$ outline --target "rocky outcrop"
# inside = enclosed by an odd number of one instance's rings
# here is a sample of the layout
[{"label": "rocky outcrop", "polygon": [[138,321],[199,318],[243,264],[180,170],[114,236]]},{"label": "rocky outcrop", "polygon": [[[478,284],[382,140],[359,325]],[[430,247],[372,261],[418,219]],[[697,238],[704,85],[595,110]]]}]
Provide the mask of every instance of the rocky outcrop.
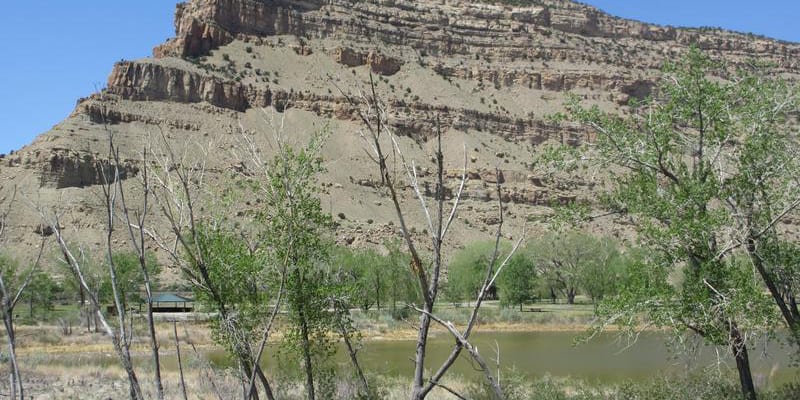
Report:
[{"label": "rocky outcrop", "polygon": [[370,51],[366,58],[366,62],[374,73],[386,76],[390,76],[399,72],[403,63],[399,59],[382,54],[376,51]]},{"label": "rocky outcrop", "polygon": [[[154,50],[156,56],[198,57],[241,36],[297,35],[303,37],[328,37],[354,42],[409,46],[425,53],[445,55],[468,55],[483,54],[494,59],[512,60],[517,59],[587,59],[596,62],[635,65],[646,65],[653,56],[671,47],[685,47],[691,44],[738,58],[755,57],[768,58],[783,68],[794,70],[800,69],[800,46],[718,30],[684,29],[657,26],[613,17],[594,8],[567,1],[542,0],[529,7],[512,7],[469,0],[453,0],[445,3],[431,0],[376,0],[353,2],[349,0],[307,1],[270,0],[197,0],[178,5],[175,22],[176,38]],[[625,51],[623,57],[619,50],[631,50],[625,39],[641,41],[634,51]],[[575,41],[565,40],[577,36],[583,39]]]},{"label": "rocky outcrop", "polygon": [[361,66],[366,64],[366,58],[364,54],[347,47],[340,47],[335,50],[333,55],[336,62],[340,64],[344,65],[348,67],[356,67]]},{"label": "rocky outcrop", "polygon": [[320,0],[309,1],[273,0],[268,1],[248,0],[201,0],[177,4],[175,19],[176,37],[165,44],[157,47],[153,52],[156,57],[174,56],[187,57],[196,57],[207,54],[211,50],[231,42],[239,34],[261,36],[283,34],[304,34],[304,19],[300,16],[306,12],[319,9],[325,2]]},{"label": "rocky outcrop", "polygon": [[240,84],[233,82],[226,82],[209,74],[188,71],[183,69],[166,67],[155,63],[127,62],[119,62],[108,79],[107,92],[121,96],[126,99],[142,101],[154,101],[161,100],[190,103],[199,102],[207,102],[216,106],[242,111],[249,108],[247,88]]},{"label": "rocky outcrop", "polygon": [[372,72],[386,76],[390,76],[396,74],[400,69],[403,63],[402,61],[396,58],[385,55],[373,50],[367,53],[362,53],[346,47],[338,47],[334,53],[334,58],[337,63],[350,67],[354,67],[366,65],[370,66]]},{"label": "rocky outcrop", "polygon": [[170,118],[163,118],[142,113],[135,113],[109,107],[105,102],[110,101],[109,96],[104,95],[82,100],[72,115],[76,115],[83,114],[88,116],[90,121],[96,124],[108,124],[112,125],[139,122],[147,125],[160,126],[187,131],[198,131],[202,128],[199,123],[192,121]]},{"label": "rocky outcrop", "polygon": [[626,94],[631,91],[635,92],[636,88],[630,88],[631,86],[642,87],[650,82],[631,76],[630,72],[625,73],[610,71],[595,72],[579,71],[565,71],[543,70],[537,71],[532,68],[523,69],[475,68],[452,66],[446,66],[439,64],[432,67],[436,72],[444,77],[456,78],[476,81],[496,88],[505,87],[526,87],[530,89],[554,91],[562,92],[578,89],[589,89],[601,91],[616,91],[621,89]]},{"label": "rocky outcrop", "polygon": [[[109,79],[106,94],[134,101],[161,101],[185,103],[205,102],[218,107],[239,111],[244,111],[250,108],[274,107],[280,111],[289,106],[314,112],[320,115],[342,119],[357,120],[355,111],[343,97],[277,89],[227,80],[204,71],[193,71],[149,62],[126,62],[117,63]],[[398,134],[413,137],[431,137],[436,131],[433,115],[438,116],[442,127],[448,129],[486,131],[510,140],[523,141],[538,144],[553,137],[563,139],[566,131],[568,137],[581,137],[586,134],[536,119],[521,119],[467,109],[460,109],[392,99],[389,103],[395,112],[390,121]],[[200,126],[186,121],[163,119],[122,112],[90,100],[78,107],[78,111],[87,114],[96,123],[114,123],[138,121],[154,125],[165,123],[184,130],[198,130]],[[572,81],[562,80],[561,85]]]},{"label": "rocky outcrop", "polygon": [[[282,129],[292,143],[303,143],[311,132],[324,131],[327,142],[322,151],[328,170],[321,176],[324,201],[334,215],[341,215],[338,228],[348,244],[379,243],[395,238],[398,230],[388,222],[395,217],[358,133],[363,124],[351,102],[337,89],[363,91],[372,71],[379,95],[385,100],[387,120],[409,160],[414,160],[424,195],[452,200],[463,173],[460,163],[466,159],[468,180],[463,192],[464,206],[453,223],[463,224],[452,246],[461,246],[499,222],[494,201],[507,202],[508,224],[524,224],[549,213],[552,204],[595,204],[594,185],[604,185],[605,171],[594,171],[584,180],[564,171],[538,171],[535,162],[540,145],[555,142],[577,145],[594,137],[581,126],[560,124],[545,117],[561,111],[568,91],[605,110],[625,113],[628,101],[652,95],[663,61],[677,58],[693,43],[734,67],[756,57],[774,66],[767,73],[798,80],[800,69],[800,45],[718,30],[662,27],[612,17],[591,7],[566,0],[516,1],[529,7],[510,6],[506,0],[190,0],[178,6],[175,18],[176,37],[153,51],[156,58],[116,64],[104,91],[81,100],[72,115],[30,146],[0,159],[0,199],[7,182],[27,184],[26,192],[42,191],[44,201],[56,202],[67,188],[72,201],[63,208],[74,217],[69,226],[83,231],[102,230],[103,220],[94,190],[76,190],[115,178],[105,158],[108,134],[112,131],[126,160],[118,174],[123,179],[138,175],[137,152],[154,132],[164,133],[156,145],[172,145],[188,158],[201,158],[209,196],[240,178],[256,178],[242,158],[243,138],[252,137],[264,161],[273,156],[274,147],[262,143],[273,137],[273,128]],[[444,189],[438,192],[434,155],[436,133],[441,132],[448,171]],[[260,202],[256,195],[230,207],[230,217],[241,223]],[[38,216],[20,217],[26,235],[48,235]],[[402,201],[418,204],[413,188],[397,184]],[[411,214],[409,224],[423,235],[425,221]],[[42,238],[27,240],[35,247]]]},{"label": "rocky outcrop", "polygon": [[137,175],[139,168],[131,162],[126,162],[118,169],[112,167],[107,159],[102,159],[95,155],[65,150],[58,150],[48,154],[41,154],[38,160],[32,164],[40,167],[39,175],[41,187],[60,189],[73,187],[78,188],[113,182],[118,178],[125,179]]}]

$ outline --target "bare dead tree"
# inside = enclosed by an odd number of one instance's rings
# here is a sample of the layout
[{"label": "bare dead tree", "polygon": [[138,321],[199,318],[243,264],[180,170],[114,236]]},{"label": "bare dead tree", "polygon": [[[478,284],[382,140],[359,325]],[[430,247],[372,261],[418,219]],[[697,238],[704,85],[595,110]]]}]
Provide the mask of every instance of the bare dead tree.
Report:
[{"label": "bare dead tree", "polygon": [[106,250],[108,261],[108,269],[114,302],[117,313],[117,323],[114,327],[109,321],[96,292],[91,289],[85,276],[83,258],[76,257],[70,248],[61,227],[59,214],[55,212],[49,212],[38,206],[38,211],[43,221],[50,226],[65,262],[84,290],[91,305],[95,311],[96,316],[102,326],[104,331],[111,339],[116,354],[127,375],[130,386],[130,396],[132,400],[144,400],[143,392],[133,365],[130,351],[132,335],[125,319],[126,313],[123,304],[117,278],[116,267],[113,261],[112,236],[114,229],[115,214],[118,200],[118,190],[119,172],[118,168],[112,168],[113,176],[105,178],[102,187],[104,205],[106,210]]},{"label": "bare dead tree", "polygon": [[[159,351],[159,345],[156,333],[155,322],[153,314],[153,300],[152,281],[146,259],[145,226],[150,207],[150,198],[151,188],[149,178],[149,169],[147,148],[142,153],[140,170],[142,195],[142,203],[140,208],[133,211],[135,219],[131,217],[132,210],[128,206],[123,185],[119,180],[116,184],[119,192],[122,219],[127,228],[129,242],[134,252],[137,256],[145,290],[146,316],[149,338],[154,366],[154,382],[157,399],[164,400],[164,391],[161,373],[161,365]],[[114,142],[113,135],[109,134],[110,152],[117,171],[121,168],[121,161],[119,151]]]},{"label": "bare dead tree", "polygon": [[[389,124],[389,110],[377,93],[375,80],[370,75],[370,85],[367,93],[360,92],[356,97],[338,87],[342,94],[356,111],[365,129],[361,136],[368,142],[370,158],[377,164],[383,187],[387,190],[394,207],[403,238],[411,257],[410,269],[417,279],[423,298],[422,307],[414,307],[420,314],[414,363],[415,367],[411,396],[411,400],[422,400],[437,386],[459,397],[463,397],[450,389],[442,387],[440,381],[458,357],[462,350],[466,349],[472,359],[480,366],[498,399],[504,399],[502,389],[477,351],[469,343],[469,337],[476,323],[478,314],[484,299],[500,273],[522,242],[521,237],[502,263],[497,265],[503,226],[503,206],[499,182],[497,188],[500,223],[496,234],[494,254],[486,269],[486,276],[465,330],[462,334],[451,324],[435,316],[434,309],[439,293],[441,275],[443,270],[443,246],[452,223],[456,216],[467,177],[467,162],[465,149],[463,173],[449,212],[445,209],[444,157],[442,150],[442,134],[440,122],[436,120],[436,133],[437,147],[435,155],[436,169],[436,187],[433,208],[429,207],[428,200],[421,191],[416,165],[406,160],[397,138]],[[387,159],[390,154],[399,159],[421,208],[427,224],[431,242],[432,262],[426,267],[418,249],[417,240],[412,236],[402,204],[399,191],[400,187],[388,165]],[[432,321],[441,324],[455,337],[456,342],[450,356],[431,378],[425,379],[424,372],[429,332]],[[387,151],[384,147],[385,140],[392,148]]]},{"label": "bare dead tree", "polygon": [[[21,273],[13,268],[11,260],[4,262],[0,261],[0,297],[0,311],[2,315],[8,343],[10,374],[9,372],[10,398],[16,400],[18,395],[21,400],[25,398],[25,392],[16,352],[16,334],[14,320],[14,311],[16,306],[29,285],[40,264],[44,248],[44,239],[43,237],[35,263],[25,272]],[[8,224],[8,218],[16,198],[16,186],[0,217],[0,245],[4,242],[5,235]],[[9,282],[19,278],[22,278],[21,282]]]}]

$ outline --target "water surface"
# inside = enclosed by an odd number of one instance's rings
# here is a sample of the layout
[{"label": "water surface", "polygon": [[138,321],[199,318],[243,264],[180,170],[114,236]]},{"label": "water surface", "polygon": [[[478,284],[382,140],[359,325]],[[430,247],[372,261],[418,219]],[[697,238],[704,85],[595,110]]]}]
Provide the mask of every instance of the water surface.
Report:
[{"label": "water surface", "polygon": [[[699,371],[706,368],[733,374],[735,366],[727,349],[705,346],[690,338],[682,346],[669,346],[665,335],[658,333],[643,333],[634,344],[621,340],[617,334],[602,334],[587,343],[573,345],[579,332],[480,332],[473,335],[472,342],[486,362],[496,368],[498,350],[501,373],[513,372],[533,379],[546,376],[579,378],[594,383],[616,383],[629,380],[644,381],[660,375],[679,376],[687,371]],[[367,371],[383,375],[409,377],[413,374],[414,341],[374,341],[365,343],[358,356]],[[791,367],[791,350],[774,340],[750,349],[751,364],[755,380],[762,386],[794,382],[800,375],[800,370]],[[430,339],[426,366],[430,370],[437,369],[450,353],[454,340],[443,333]],[[452,368],[453,373],[476,379],[480,377],[471,364],[465,353]],[[218,365],[230,364],[221,352],[215,352],[208,355]],[[344,351],[338,351],[337,362],[344,368],[349,367],[349,360]],[[264,363],[267,370],[278,368],[276,360],[269,356]]]}]

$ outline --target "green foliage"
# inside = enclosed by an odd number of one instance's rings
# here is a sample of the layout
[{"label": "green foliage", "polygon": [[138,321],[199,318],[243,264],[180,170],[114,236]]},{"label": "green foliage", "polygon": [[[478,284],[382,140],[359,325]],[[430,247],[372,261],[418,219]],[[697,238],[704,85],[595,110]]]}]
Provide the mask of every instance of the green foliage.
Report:
[{"label": "green foliage", "polygon": [[52,278],[51,274],[44,272],[37,272],[32,275],[28,288],[21,294],[20,303],[26,306],[28,313],[27,317],[31,321],[45,319],[53,309],[56,301],[61,296],[64,289],[61,285]]},{"label": "green foliage", "polygon": [[728,380],[715,376],[692,375],[683,380],[677,381],[673,378],[662,378],[643,384],[626,383],[617,388],[614,398],[620,400],[651,399],[655,400],[692,399],[724,399],[737,400],[742,398],[742,394],[737,385]]},{"label": "green foliage", "polygon": [[366,311],[375,306],[380,309],[390,303],[393,310],[397,310],[397,303],[412,303],[417,300],[416,289],[414,278],[408,268],[409,257],[400,250],[400,246],[393,244],[388,244],[389,254],[382,255],[373,250],[354,250],[346,248],[338,248],[334,253],[332,264],[340,269],[343,275],[344,283],[347,287],[349,303]]},{"label": "green foliage", "polygon": [[[6,292],[13,299],[24,285],[28,284],[21,293],[16,308],[23,306],[27,309],[26,318],[23,322],[33,322],[36,312],[42,318],[46,317],[49,312],[53,310],[55,301],[64,289],[52,279],[51,275],[42,271],[33,270],[34,266],[27,268],[21,268],[17,260],[4,254],[0,254],[0,272]],[[16,314],[20,314],[17,310]]]},{"label": "green foliage", "polygon": [[0,273],[6,286],[8,291],[11,292],[20,284],[24,282],[23,271],[20,271],[20,267],[17,260],[5,254],[0,253]]},{"label": "green foliage", "polygon": [[510,260],[498,278],[497,284],[500,301],[502,306],[521,306],[532,301],[537,297],[538,281],[537,273],[534,262],[523,253],[516,253]]},{"label": "green foliage", "polygon": [[[91,258],[90,255],[77,248],[71,248],[70,251],[78,258],[84,278],[90,291],[96,294],[99,290],[104,276],[107,272],[107,267]],[[70,268],[69,273],[63,283],[64,288],[66,293],[71,294],[77,297],[84,291],[79,282],[78,277],[74,273]]]},{"label": "green foliage", "polygon": [[[506,400],[524,400],[529,398],[528,379],[516,372],[504,377],[500,382]],[[491,387],[488,383],[484,382],[477,383],[473,382],[468,385],[466,389],[470,399],[477,400],[496,400],[496,396]],[[537,399],[551,399],[546,392],[536,390]]]},{"label": "green foliage", "polygon": [[376,305],[380,309],[381,303],[385,303],[387,297],[387,286],[392,283],[385,280],[385,270],[384,265],[385,261],[375,250],[353,250],[346,248],[336,248],[333,264],[341,268],[347,282],[350,304],[358,307],[365,311]]},{"label": "green foliage", "polygon": [[[142,296],[144,285],[144,275],[140,263],[138,255],[131,252],[114,254],[112,259],[117,280],[117,289],[124,307],[127,308],[133,303],[139,303],[144,301]],[[109,303],[113,303],[113,293],[110,273],[102,273],[100,279],[98,292],[100,301]],[[161,269],[153,254],[149,253],[145,255],[145,263],[152,286],[156,285],[157,278],[160,273]],[[102,267],[104,272],[109,270],[107,264]]]},{"label": "green foliage", "polygon": [[331,361],[335,351],[335,340],[330,334],[349,324],[349,316],[336,310],[344,289],[331,265],[331,247],[330,232],[333,224],[330,216],[322,210],[316,179],[317,175],[324,171],[321,159],[318,155],[322,142],[322,136],[315,136],[307,147],[298,150],[281,142],[277,155],[267,165],[267,181],[263,188],[265,196],[265,206],[259,214],[258,219],[263,225],[262,236],[269,260],[285,279],[286,297],[289,324],[284,341],[284,350],[302,358],[307,380],[307,389],[310,399],[312,390],[316,390],[323,398],[335,389],[333,368]]},{"label": "green foliage", "polygon": [[574,301],[575,297],[581,290],[585,293],[594,301],[600,300],[607,295],[613,294],[616,290],[620,266],[619,254],[615,243],[608,239],[600,238],[578,231],[550,233],[529,242],[524,251],[527,256],[534,263],[542,278],[542,282],[547,292],[561,293],[571,305]]},{"label": "green foliage", "polygon": [[613,167],[612,188],[604,199],[610,209],[627,213],[634,221],[644,253],[642,258],[628,269],[623,292],[600,307],[606,322],[613,321],[633,328],[642,322],[640,316],[659,326],[670,327],[680,332],[688,328],[698,332],[711,343],[727,345],[737,327],[774,327],[774,314],[760,281],[753,279],[753,251],[742,251],[748,241],[761,250],[764,259],[770,259],[780,235],[771,223],[799,197],[797,185],[793,183],[799,169],[794,128],[788,125],[788,114],[796,109],[796,98],[784,82],[765,78],[756,70],[735,72],[713,61],[695,48],[685,58],[664,68],[664,78],[652,98],[631,105],[630,113],[624,116],[602,112],[598,107],[584,108],[574,98],[568,105],[569,117],[590,127],[597,133],[597,139],[582,149],[588,158]]},{"label": "green foliage", "polygon": [[[212,284],[193,284],[195,297],[204,307],[219,312],[221,317],[212,322],[213,339],[233,354],[240,355],[259,333],[258,328],[265,322],[269,309],[268,270],[264,269],[266,262],[263,254],[253,252],[240,237],[219,227],[200,225],[198,229],[197,248],[205,266],[207,276],[204,280]],[[200,268],[195,265],[194,275],[201,275]]]},{"label": "green foliage", "polygon": [[[688,400],[704,399],[725,400],[740,400],[743,396],[733,380],[713,374],[693,374],[682,376],[657,377],[643,382],[635,382],[631,381],[611,386],[597,386],[578,380],[546,377],[532,381],[513,373],[501,380],[508,400],[520,399],[555,400]],[[765,400],[787,400],[797,398],[800,389],[796,383],[764,391],[758,398]],[[468,398],[475,400],[493,399],[493,394],[486,385],[472,384],[467,387]]]},{"label": "green foliage", "polygon": [[[491,241],[469,243],[465,248],[457,251],[450,263],[447,276],[446,295],[452,301],[475,300],[486,278],[486,271],[495,252],[495,243]],[[497,257],[496,267],[503,260],[510,250],[508,243],[503,243]]]}]

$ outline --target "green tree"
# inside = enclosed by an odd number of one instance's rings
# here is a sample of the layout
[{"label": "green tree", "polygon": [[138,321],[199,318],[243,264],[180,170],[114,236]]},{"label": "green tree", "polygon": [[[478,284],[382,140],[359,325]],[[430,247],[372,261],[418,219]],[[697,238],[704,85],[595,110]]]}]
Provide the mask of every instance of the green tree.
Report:
[{"label": "green tree", "polygon": [[388,251],[384,266],[386,268],[385,275],[390,283],[388,293],[388,301],[391,302],[392,314],[396,319],[401,315],[398,312],[398,301],[402,304],[418,304],[421,298],[415,276],[410,272],[408,267],[411,260],[410,256],[402,250],[402,243],[398,242],[390,242],[385,244]]},{"label": "green tree", "polygon": [[525,252],[535,263],[552,298],[559,291],[567,300],[568,304],[573,304],[580,290],[586,292],[594,300],[603,296],[613,288],[614,275],[613,268],[613,261],[617,254],[616,246],[609,240],[601,239],[579,231],[549,233],[529,243]]},{"label": "green tree", "polygon": [[607,238],[593,238],[589,240],[589,245],[594,247],[594,254],[583,264],[579,270],[579,285],[582,290],[591,300],[595,306],[605,297],[616,293],[618,289],[618,282],[623,270],[624,258],[619,252],[615,243],[611,240]]},{"label": "green tree", "polygon": [[518,306],[521,312],[524,304],[531,302],[535,299],[538,287],[538,279],[536,269],[534,263],[523,253],[518,253],[511,258],[505,268],[504,272],[499,276],[497,284],[500,301],[502,306]]},{"label": "green tree", "polygon": [[[484,241],[472,243],[457,252],[450,263],[448,269],[446,290],[449,298],[454,301],[470,301],[476,298],[484,282],[484,276],[486,267],[491,261],[495,248],[495,242]],[[489,297],[496,297],[496,288],[491,288]],[[503,243],[503,249],[507,251],[509,247],[507,243]]]},{"label": "green tree", "polygon": [[63,291],[63,287],[51,277],[51,274],[42,271],[32,274],[28,289],[22,293],[20,301],[27,305],[28,311],[28,318],[33,322],[36,312],[40,312],[40,317],[46,317],[54,308],[55,301],[60,297]]},{"label": "green tree", "polygon": [[393,313],[397,311],[397,303],[412,303],[418,299],[415,289],[415,283],[407,268],[409,259],[396,244],[387,244],[388,254],[383,255],[373,250],[362,250],[343,248],[338,248],[335,252],[332,262],[338,267],[345,276],[350,303],[366,311],[375,306],[380,310],[390,302]]},{"label": "green tree", "polygon": [[[336,318],[344,314],[332,312],[332,299],[336,296],[332,291],[330,267],[331,255],[330,233],[333,221],[322,209],[316,179],[323,168],[318,154],[322,142],[321,137],[316,136],[307,147],[298,150],[284,143],[279,143],[278,153],[268,165],[264,207],[259,218],[264,225],[263,233],[270,260],[286,270],[286,298],[288,306],[289,327],[286,337],[290,348],[296,348],[302,357],[308,400],[315,400],[317,388],[314,379],[330,375],[332,370],[327,364],[334,352],[331,334],[340,325]],[[316,384],[320,384],[324,381],[318,379]]]},{"label": "green tree", "polygon": [[86,287],[80,283],[80,279],[72,268],[63,283],[65,291],[77,297],[78,302],[81,306],[81,319],[85,319],[86,328],[87,332],[97,331],[98,327],[98,323],[96,315],[97,311],[91,301],[92,296],[99,298],[99,293],[102,284],[105,271],[101,263],[97,262],[81,249],[82,248],[69,248],[70,253],[75,254],[81,266],[81,270]]},{"label": "green tree", "polygon": [[219,318],[212,320],[212,333],[214,340],[231,354],[236,357],[248,377],[252,372],[253,351],[252,347],[269,312],[268,301],[270,292],[265,285],[267,281],[264,255],[252,251],[239,236],[220,227],[198,226],[197,247],[204,264],[204,268],[195,267],[196,271],[191,276],[204,275],[203,281],[193,284],[196,300],[205,307],[219,313]]},{"label": "green tree", "polygon": [[[597,107],[586,109],[573,100],[568,107],[571,118],[587,125],[598,135],[584,149],[592,160],[612,165],[611,190],[607,193],[606,204],[613,210],[627,214],[635,220],[641,246],[646,250],[644,259],[632,268],[623,292],[600,308],[609,321],[627,322],[630,329],[641,322],[637,317],[644,314],[651,323],[674,328],[678,333],[689,328],[713,344],[728,346],[736,361],[743,393],[746,398],[755,399],[756,395],[750,370],[745,328],[749,326],[770,327],[773,313],[767,306],[761,282],[754,281],[751,267],[755,266],[769,288],[771,278],[780,279],[769,261],[759,267],[759,260],[775,260],[772,244],[780,243],[776,221],[797,206],[797,147],[791,120],[786,117],[796,109],[796,98],[784,82],[765,78],[757,72],[731,69],[712,61],[698,50],[692,49],[683,61],[665,66],[664,76],[653,96],[640,104],[633,104],[626,116],[604,113]],[[778,306],[787,293],[769,289]],[[751,264],[748,268],[742,260],[749,255]],[[793,318],[785,318],[791,327]]]},{"label": "green tree", "polygon": [[[139,262],[139,256],[131,252],[114,254],[112,259],[116,269],[117,288],[123,305],[126,309],[130,307],[132,303],[138,303],[143,301],[142,294],[142,288],[144,281],[144,275]],[[99,288],[99,296],[102,302],[113,302],[113,293],[111,283],[111,277],[107,274],[102,276]],[[157,276],[160,274],[161,268],[153,254],[148,254],[145,258],[148,271],[152,284],[155,285]]]},{"label": "green tree", "polygon": [[[29,289],[29,283],[39,264],[27,270],[21,270],[17,261],[4,254],[0,254],[0,312],[2,316],[7,340],[8,352],[10,398],[16,399],[18,393],[21,400],[25,398],[25,394],[16,352],[16,344],[15,309],[18,304],[22,294]],[[0,215],[0,240],[4,229],[7,213]]]},{"label": "green tree", "polygon": [[390,261],[373,250],[360,250],[344,248],[338,248],[335,252],[333,263],[341,268],[343,273],[346,277],[346,284],[348,288],[350,303],[366,311],[375,306],[380,310],[382,301],[385,305],[388,292],[387,288],[392,282],[388,280],[387,272]]}]

